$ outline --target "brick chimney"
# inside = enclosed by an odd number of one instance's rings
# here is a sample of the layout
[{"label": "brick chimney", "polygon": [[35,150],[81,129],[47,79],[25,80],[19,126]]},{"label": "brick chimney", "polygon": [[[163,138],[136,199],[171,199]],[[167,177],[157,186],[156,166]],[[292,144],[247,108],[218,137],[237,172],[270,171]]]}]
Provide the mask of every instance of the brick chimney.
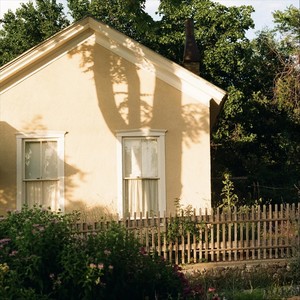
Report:
[{"label": "brick chimney", "polygon": [[185,43],[183,59],[183,65],[185,68],[199,76],[200,74],[200,53],[198,47],[196,43],[194,32],[194,23],[192,18],[190,18],[185,21]]}]

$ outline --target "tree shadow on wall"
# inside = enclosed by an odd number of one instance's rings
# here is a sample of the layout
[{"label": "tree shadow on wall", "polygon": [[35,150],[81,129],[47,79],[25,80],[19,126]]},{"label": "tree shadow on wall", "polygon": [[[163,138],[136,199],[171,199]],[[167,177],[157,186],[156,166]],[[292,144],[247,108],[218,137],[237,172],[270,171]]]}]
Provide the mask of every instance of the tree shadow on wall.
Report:
[{"label": "tree shadow on wall", "polygon": [[[85,42],[70,52],[70,56],[81,55],[80,67],[83,72],[90,74],[94,81],[96,89],[99,109],[113,135],[115,135],[117,130],[126,130],[143,128],[164,129],[168,131],[166,138],[166,146],[167,194],[169,199],[174,199],[181,196],[181,170],[183,145],[188,147],[193,143],[201,143],[201,135],[209,132],[209,120],[206,109],[199,103],[187,104],[183,103],[182,95],[179,89],[170,89],[170,86],[158,77],[156,68],[147,58],[142,48],[124,36],[123,44],[117,44],[108,37],[109,45],[105,48],[95,43]],[[144,93],[144,80],[139,67],[119,55],[124,48],[129,48],[134,55],[132,59],[139,65],[144,66],[156,74],[153,91]],[[181,81],[177,77],[177,86],[181,87]],[[170,174],[172,179],[168,180]],[[167,91],[172,91],[171,95]],[[172,165],[172,169],[167,168]],[[168,141],[172,141],[171,145]]]},{"label": "tree shadow on wall", "polygon": [[[17,188],[16,186],[17,166],[17,153],[16,134],[21,132],[6,122],[0,122],[0,135],[1,139],[0,146],[0,215],[4,215],[8,210],[11,211],[16,209]],[[81,199],[74,199],[74,191],[78,186],[71,177],[76,176],[81,180],[84,181],[85,174],[80,170],[74,166],[67,163],[67,157],[65,157],[64,162],[65,177],[64,178],[66,188],[64,194],[65,199],[70,199],[75,202]],[[36,115],[32,120],[25,122],[21,130],[23,132],[29,133],[48,130],[47,128],[43,123],[43,117],[40,115]]]}]

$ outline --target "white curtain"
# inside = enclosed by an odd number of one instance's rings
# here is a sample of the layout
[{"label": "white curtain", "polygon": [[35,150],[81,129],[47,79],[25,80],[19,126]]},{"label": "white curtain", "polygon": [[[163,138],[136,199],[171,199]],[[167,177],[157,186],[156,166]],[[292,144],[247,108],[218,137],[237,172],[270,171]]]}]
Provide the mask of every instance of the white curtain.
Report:
[{"label": "white curtain", "polygon": [[124,177],[125,193],[124,210],[126,214],[130,211],[131,215],[135,212],[139,215],[141,211],[144,216],[146,212],[152,212],[150,211],[158,212],[158,151],[157,138],[126,138],[124,141]]},{"label": "white curtain", "polygon": [[53,210],[58,210],[58,204],[59,191],[58,170],[57,141],[47,141],[25,141],[25,176],[24,180],[25,188],[25,202],[30,208],[34,205],[41,205],[45,208],[49,207]]},{"label": "white curtain", "polygon": [[34,205],[40,205],[44,208],[51,208],[51,210],[58,210],[58,203],[57,198],[58,200],[59,192],[58,194],[59,188],[58,181],[29,181],[25,183],[26,197],[25,203],[30,207]]},{"label": "white curtain", "polygon": [[130,212],[131,216],[135,211],[138,217],[142,211],[142,216],[145,216],[146,212],[158,212],[158,179],[141,179],[143,180],[135,179],[130,179],[125,181],[125,202],[124,204],[126,213]]}]

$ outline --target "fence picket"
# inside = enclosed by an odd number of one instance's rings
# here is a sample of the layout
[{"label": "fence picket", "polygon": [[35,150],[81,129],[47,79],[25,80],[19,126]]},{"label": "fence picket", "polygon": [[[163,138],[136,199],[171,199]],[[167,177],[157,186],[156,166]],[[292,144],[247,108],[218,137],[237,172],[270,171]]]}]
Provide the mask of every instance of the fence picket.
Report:
[{"label": "fence picket", "polygon": [[274,227],[274,238],[273,242],[274,248],[274,255],[276,260],[278,257],[278,206],[279,205],[275,204],[273,218],[275,220]]},{"label": "fence picket", "polygon": [[267,258],[266,255],[267,237],[267,230],[266,213],[266,207],[267,206],[263,205],[263,236],[262,240],[263,252],[263,258],[265,259]]},{"label": "fence picket", "polygon": [[216,219],[216,223],[217,221],[216,228],[216,258],[217,262],[220,261],[220,216],[219,207],[217,208]]},{"label": "fence picket", "polygon": [[237,213],[237,209],[238,208],[234,207],[234,260],[237,261],[238,245],[238,231],[237,224],[238,226],[237,217],[238,217]]},{"label": "fence picket", "polygon": [[[118,220],[118,223],[130,230],[140,241],[147,252],[156,252],[169,262],[179,264],[207,261],[229,261],[262,259],[274,259],[290,257],[293,253],[293,245],[300,240],[297,230],[300,220],[300,203],[289,205],[261,206],[254,206],[243,212],[238,211],[236,207],[232,210],[228,209],[221,212],[220,209],[212,210],[209,215],[207,209],[202,213],[201,208],[197,216],[196,211],[190,216],[167,216],[165,211],[161,218],[160,212],[153,214],[146,213],[145,217],[134,213],[133,218],[128,217]],[[72,228],[76,233],[86,237],[92,233],[101,231],[109,227],[112,221],[102,220],[102,221],[88,224],[84,222],[75,224]],[[179,222],[181,225],[179,235],[174,239],[170,234],[172,229],[169,225],[179,218],[184,218]],[[184,236],[183,231],[183,225],[187,221],[193,223],[198,232],[188,230]]]},{"label": "fence picket", "polygon": [[249,211],[246,211],[246,219],[245,217],[246,223],[246,238],[245,236],[246,240],[245,243],[247,243],[243,246],[246,246],[246,260],[249,260],[249,246],[250,248],[249,239]]},{"label": "fence picket", "polygon": [[255,234],[255,221],[254,223],[255,217],[255,208],[253,205],[251,208],[251,222],[252,220],[251,225],[251,247],[252,259],[254,260],[256,259],[255,244],[255,239],[256,241]]},{"label": "fence picket", "polygon": [[214,244],[214,212],[212,208],[211,213],[209,217],[209,221],[211,226],[210,227],[210,245],[209,243],[210,251],[211,255],[210,258],[212,262],[215,261],[214,256],[214,247],[215,249]]},{"label": "fence picket", "polygon": [[226,250],[227,246],[226,239],[226,222],[225,224],[226,217],[226,213],[222,213],[224,214],[221,214],[222,231],[222,241],[221,248],[223,249],[222,256],[222,260],[225,261],[226,259]]},{"label": "fence picket", "polygon": [[228,229],[228,233],[229,255],[229,261],[233,260],[232,259],[232,214],[231,210],[228,210],[227,212],[229,217],[228,220],[229,218]]},{"label": "fence picket", "polygon": [[260,259],[261,259],[261,245],[262,247],[261,242],[261,210],[260,205],[257,210],[257,242],[256,246],[257,250],[257,258]]},{"label": "fence picket", "polygon": [[268,213],[269,226],[268,243],[268,245],[271,250],[267,252],[269,252],[269,258],[272,259],[273,255],[273,224],[272,211],[272,207],[273,206],[269,205],[269,215]]}]

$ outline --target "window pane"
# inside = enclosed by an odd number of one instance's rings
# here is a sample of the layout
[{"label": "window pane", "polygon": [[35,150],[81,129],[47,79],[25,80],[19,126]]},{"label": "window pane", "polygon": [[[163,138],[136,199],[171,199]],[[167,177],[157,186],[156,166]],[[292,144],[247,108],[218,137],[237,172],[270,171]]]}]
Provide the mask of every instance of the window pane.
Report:
[{"label": "window pane", "polygon": [[42,203],[43,207],[47,208],[51,208],[51,210],[58,210],[58,181],[43,181],[43,201]]},{"label": "window pane", "polygon": [[25,183],[26,191],[26,195],[25,202],[29,207],[33,207],[33,205],[40,205],[44,207],[45,208],[51,208],[51,210],[57,210],[58,208],[57,202],[58,196],[58,181],[31,181]]},{"label": "window pane", "polygon": [[43,169],[42,177],[43,179],[50,178],[57,178],[57,173],[58,169],[57,166],[58,162],[57,153],[57,142],[53,141],[44,141],[42,144],[42,155]]},{"label": "window pane", "polygon": [[125,177],[134,177],[132,178],[140,177],[142,176],[141,169],[142,159],[142,155],[141,140],[139,139],[125,139],[124,142],[124,169],[125,169],[124,173]]},{"label": "window pane", "polygon": [[158,152],[157,145],[157,139],[152,138],[150,139],[146,139],[142,140],[142,177],[151,178],[153,178],[158,177],[158,155],[157,150]]},{"label": "window pane", "polygon": [[40,142],[26,142],[25,145],[25,179],[38,179],[41,177],[40,170]]},{"label": "window pane", "polygon": [[142,211],[142,216],[146,216],[146,212],[158,212],[158,179],[144,179],[142,180],[126,179],[124,183],[125,185],[125,192],[124,211],[126,215],[130,213],[131,217],[136,212],[138,217]]},{"label": "window pane", "polygon": [[26,195],[25,202],[29,207],[33,207],[33,205],[42,205],[42,182],[40,181],[34,181],[30,182],[26,182],[25,184],[26,189]]}]

